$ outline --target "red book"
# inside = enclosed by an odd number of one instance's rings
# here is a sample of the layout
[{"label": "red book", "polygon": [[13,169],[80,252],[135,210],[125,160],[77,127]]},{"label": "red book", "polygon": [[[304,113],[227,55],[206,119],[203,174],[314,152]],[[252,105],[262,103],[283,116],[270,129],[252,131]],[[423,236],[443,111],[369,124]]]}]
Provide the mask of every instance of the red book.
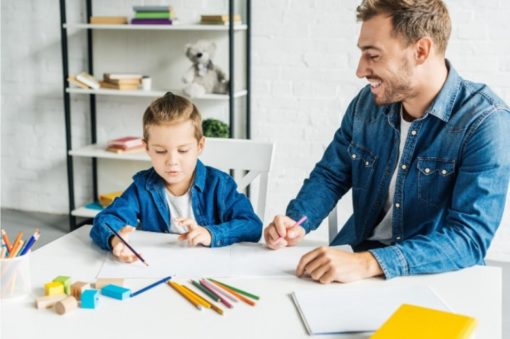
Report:
[{"label": "red book", "polygon": [[144,145],[143,142],[142,138],[133,136],[126,136],[128,137],[123,137],[115,139],[108,141],[107,146],[107,147],[111,147],[125,149],[140,147]]}]

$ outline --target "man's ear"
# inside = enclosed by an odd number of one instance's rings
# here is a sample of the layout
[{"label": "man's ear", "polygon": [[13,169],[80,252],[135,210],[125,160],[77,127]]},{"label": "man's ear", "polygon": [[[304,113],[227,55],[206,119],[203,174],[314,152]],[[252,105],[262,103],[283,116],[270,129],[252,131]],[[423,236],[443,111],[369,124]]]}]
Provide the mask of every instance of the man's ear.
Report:
[{"label": "man's ear", "polygon": [[198,142],[198,153],[200,156],[204,148],[205,144],[205,138],[203,135]]},{"label": "man's ear", "polygon": [[434,46],[433,40],[429,37],[424,37],[415,42],[415,60],[417,65],[420,65],[424,63],[429,57],[432,52],[432,50]]}]

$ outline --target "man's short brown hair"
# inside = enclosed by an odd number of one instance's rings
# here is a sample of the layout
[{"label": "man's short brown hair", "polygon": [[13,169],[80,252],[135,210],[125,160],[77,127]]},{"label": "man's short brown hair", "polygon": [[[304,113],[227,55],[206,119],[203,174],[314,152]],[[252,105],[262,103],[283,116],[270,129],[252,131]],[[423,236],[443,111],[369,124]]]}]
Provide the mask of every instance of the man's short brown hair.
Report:
[{"label": "man's short brown hair", "polygon": [[201,123],[202,122],[200,113],[194,104],[189,100],[181,96],[175,95],[168,91],[165,95],[157,99],[150,104],[143,115],[143,135],[145,142],[148,142],[149,136],[148,128],[152,125],[158,125],[169,124],[180,121],[192,120],[195,130],[195,137],[199,142],[203,135]]},{"label": "man's short brown hair", "polygon": [[357,8],[357,19],[360,21],[366,21],[375,16],[381,14],[388,14],[392,19],[393,31],[404,38],[405,43],[408,45],[426,36],[430,37],[437,47],[438,52],[445,54],[448,41],[451,31],[451,23],[447,7],[442,0],[362,0],[362,2]]}]

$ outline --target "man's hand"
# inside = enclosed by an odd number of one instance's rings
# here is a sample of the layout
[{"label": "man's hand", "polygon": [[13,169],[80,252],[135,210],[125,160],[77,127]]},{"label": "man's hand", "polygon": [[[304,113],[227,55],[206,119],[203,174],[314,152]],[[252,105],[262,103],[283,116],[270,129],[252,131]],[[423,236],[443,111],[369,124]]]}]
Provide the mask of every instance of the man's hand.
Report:
[{"label": "man's hand", "polygon": [[188,228],[188,232],[182,234],[177,238],[180,240],[187,241],[188,245],[193,246],[202,245],[207,246],[211,246],[211,235],[209,231],[205,228],[198,225],[194,219],[188,218],[176,218],[175,221],[179,223],[179,224]]},{"label": "man's hand", "polygon": [[[116,236],[114,236],[111,241],[112,251],[113,254],[116,259],[122,262],[130,263],[134,262],[138,259],[136,255]],[[128,242],[129,233],[133,232],[137,228],[127,225],[118,232],[121,237]]]},{"label": "man's hand", "polygon": [[370,252],[352,253],[341,250],[328,247],[320,247],[308,253],[303,256],[300,261],[297,268],[296,273],[300,277],[306,275],[310,276],[313,280],[318,281],[324,284],[330,283],[334,281],[346,283],[383,274],[383,272],[374,256]]},{"label": "man's hand", "polygon": [[279,215],[274,218],[273,222],[266,227],[264,231],[264,236],[267,247],[275,250],[284,247],[289,246],[293,246],[302,240],[306,232],[305,232],[304,228],[295,223],[297,222],[286,216]]}]

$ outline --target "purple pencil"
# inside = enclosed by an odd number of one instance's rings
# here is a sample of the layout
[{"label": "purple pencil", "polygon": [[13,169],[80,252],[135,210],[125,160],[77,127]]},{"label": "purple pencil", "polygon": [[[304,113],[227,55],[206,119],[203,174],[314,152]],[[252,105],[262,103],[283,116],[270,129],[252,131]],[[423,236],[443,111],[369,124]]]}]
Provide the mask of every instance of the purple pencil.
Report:
[{"label": "purple pencil", "polygon": [[210,283],[205,279],[201,279],[200,282],[202,284],[215,293],[220,299],[223,304],[229,308],[230,308],[234,307],[224,298],[222,297],[225,297],[229,299],[234,302],[237,302],[238,300],[229,294],[223,291],[222,291],[211,283]]}]

